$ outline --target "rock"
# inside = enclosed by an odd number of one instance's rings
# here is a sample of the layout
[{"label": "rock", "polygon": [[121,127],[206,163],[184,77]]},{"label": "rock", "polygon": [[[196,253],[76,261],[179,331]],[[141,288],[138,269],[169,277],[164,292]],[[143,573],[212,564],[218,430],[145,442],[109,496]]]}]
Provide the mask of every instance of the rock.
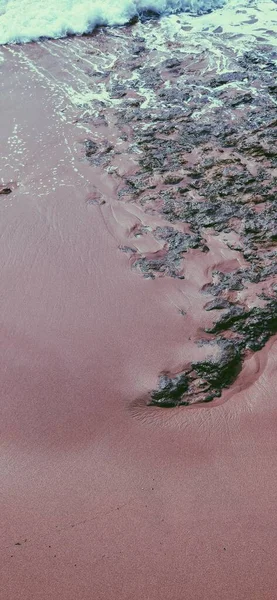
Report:
[{"label": "rock", "polygon": [[93,155],[97,152],[98,148],[96,143],[91,140],[86,140],[85,143],[85,151],[86,157],[90,158]]},{"label": "rock", "polygon": [[182,62],[177,58],[173,58],[175,57],[168,59],[162,63],[162,67],[166,68],[167,69],[172,69],[181,66]]},{"label": "rock", "polygon": [[168,184],[175,185],[179,183],[183,180],[183,175],[173,174],[168,174],[164,179],[164,183],[168,185]]},{"label": "rock", "polygon": [[10,195],[8,194],[12,193],[12,189],[8,187],[3,187],[5,188],[0,188],[0,194],[3,195]]},{"label": "rock", "polygon": [[[139,83],[134,79],[113,82],[114,88],[123,92],[130,88],[141,98],[140,102],[118,96],[117,123],[124,136],[128,130],[129,151],[136,166],[118,188],[118,197],[132,203],[151,215],[152,224],[156,214],[159,223],[168,221],[168,226],[152,228],[151,234],[160,241],[161,250],[156,253],[140,253],[129,250],[133,267],[138,269],[145,278],[166,277],[182,278],[188,251],[216,252],[210,241],[217,236],[222,248],[221,260],[225,262],[225,245],[228,256],[233,256],[226,269],[208,267],[208,283],[198,292],[207,295],[205,311],[221,311],[212,326],[205,333],[211,354],[206,360],[196,362],[178,375],[162,374],[157,389],[152,392],[150,403],[160,406],[171,406],[211,401],[236,379],[247,352],[259,350],[276,331],[277,273],[277,188],[276,49],[262,44],[241,55],[233,53],[227,72],[210,75],[216,71],[206,70],[207,54],[193,55],[193,69],[178,45],[171,44],[169,58],[159,65],[147,50],[147,63],[144,62],[145,43],[135,38],[129,66],[130,73],[140,61]],[[92,160],[104,160],[104,152],[98,148]],[[105,154],[107,162],[117,151]],[[195,78],[198,61],[199,69]]]},{"label": "rock", "polygon": [[249,311],[240,306],[231,306],[223,316],[210,328],[205,330],[209,333],[216,333],[224,331],[231,329],[235,325],[241,320],[246,320],[249,314]]},{"label": "rock", "polygon": [[230,308],[231,305],[230,302],[222,298],[216,298],[216,299],[206,304],[205,309],[207,311],[216,310],[220,310]]},{"label": "rock", "polygon": [[159,254],[156,259],[152,254],[150,257],[146,255],[138,259],[134,264],[134,266],[139,268],[144,274],[153,278],[157,275],[168,275],[175,278],[185,279],[180,268],[180,263],[184,253],[191,249],[204,248],[203,241],[199,235],[195,234],[190,234],[181,232],[169,227],[159,227],[153,232],[155,238],[166,242],[162,255]]},{"label": "rock", "polygon": [[239,343],[219,337],[216,343],[220,351],[218,355],[209,359],[192,364],[192,367],[196,374],[209,384],[209,390],[207,396],[206,401],[210,400],[214,397],[220,395],[222,390],[230,385],[236,378],[241,369],[242,352]]},{"label": "rock", "polygon": [[150,404],[162,407],[173,407],[181,405],[187,406],[196,402],[209,402],[215,398],[220,396],[223,389],[229,386],[236,378],[241,368],[241,362],[242,356],[239,344],[227,339],[221,338],[209,344],[215,355],[203,361],[192,363],[191,367],[185,371],[175,376],[171,377],[167,374],[162,374],[159,379],[159,384],[157,389],[151,392],[150,400]]},{"label": "rock", "polygon": [[242,104],[247,104],[252,102],[253,100],[253,98],[252,94],[248,92],[249,93],[241,94],[237,95],[235,98],[231,100],[230,104],[232,107],[236,107]]},{"label": "rock", "polygon": [[277,300],[272,300],[263,308],[253,308],[249,313],[248,317],[240,323],[235,323],[233,329],[242,336],[244,346],[254,351],[260,350],[265,344],[269,338],[277,332]]},{"label": "rock", "polygon": [[168,375],[164,374],[160,376],[158,389],[151,393],[151,404],[164,407],[171,407],[176,406],[180,404],[186,403],[183,398],[188,388],[188,380],[186,374],[181,374],[171,378]]},{"label": "rock", "polygon": [[223,73],[217,76],[210,81],[210,87],[215,88],[223,86],[229,83],[234,83],[232,82],[238,81],[239,82],[244,80],[246,75],[242,72],[237,71],[239,72],[231,72]]}]

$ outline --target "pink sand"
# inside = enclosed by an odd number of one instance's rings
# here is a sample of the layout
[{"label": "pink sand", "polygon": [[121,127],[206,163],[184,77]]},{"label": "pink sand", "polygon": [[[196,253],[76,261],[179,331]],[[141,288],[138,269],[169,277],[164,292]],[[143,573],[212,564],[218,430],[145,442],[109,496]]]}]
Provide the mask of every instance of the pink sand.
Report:
[{"label": "pink sand", "polygon": [[[117,248],[125,240],[128,245],[139,216],[118,206],[112,180],[77,156],[78,138],[74,125],[63,120],[58,92],[34,70],[44,50],[30,46],[26,49],[6,50],[0,99],[1,181],[15,190],[8,196],[1,196],[1,426],[1,597],[5,600],[274,600],[277,586],[276,561],[277,544],[276,525],[277,470],[276,466],[277,384],[276,360],[277,344],[274,340],[247,362],[237,382],[217,406],[168,410],[148,408],[136,400],[156,385],[158,373],[191,358],[192,344],[176,307],[179,297],[188,298],[194,283],[163,279],[147,280],[131,270],[128,256]],[[103,207],[86,203],[94,185],[108,199]],[[53,80],[59,65],[56,57],[49,53],[49,72]],[[195,266],[204,282],[208,265]],[[197,301],[191,328],[197,327]]]}]

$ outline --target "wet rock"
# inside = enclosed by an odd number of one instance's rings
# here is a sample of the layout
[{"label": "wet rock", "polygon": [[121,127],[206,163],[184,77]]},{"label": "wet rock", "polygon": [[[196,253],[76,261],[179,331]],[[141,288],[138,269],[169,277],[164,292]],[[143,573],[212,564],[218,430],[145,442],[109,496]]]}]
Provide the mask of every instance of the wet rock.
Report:
[{"label": "wet rock", "polygon": [[94,141],[90,140],[86,140],[85,143],[85,153],[87,158],[89,158],[95,154],[97,152],[98,148],[97,144]]},{"label": "wet rock", "polygon": [[150,10],[144,10],[141,12],[140,13],[140,19],[143,23],[144,22],[154,19],[157,19],[159,15],[159,13],[153,10],[149,9]]},{"label": "wet rock", "polygon": [[277,96],[277,84],[272,84],[274,85],[270,85],[268,89],[269,89],[269,92],[275,96],[276,94]]},{"label": "wet rock", "polygon": [[134,55],[138,55],[143,53],[147,50],[146,49],[145,45],[139,44],[141,45],[135,45],[133,48],[133,53]]},{"label": "wet rock", "polygon": [[219,271],[214,271],[212,275],[213,282],[205,285],[203,289],[203,292],[210,294],[214,296],[220,296],[233,291],[239,291],[244,289],[244,284],[246,277],[248,276],[244,277],[245,273],[242,269],[237,269],[239,270],[229,273],[223,273]]},{"label": "wet rock", "polygon": [[[156,57],[151,64],[151,52],[147,54],[147,63],[143,65],[144,42],[136,39],[132,56],[130,72],[140,60],[139,81],[112,83],[124,92],[129,85],[148,102],[130,102],[122,97],[122,102],[116,112],[119,126],[124,134],[128,131],[129,147],[137,166],[124,180],[118,190],[119,197],[138,204],[141,210],[168,221],[168,227],[156,227],[151,234],[162,243],[160,252],[146,254],[130,251],[132,266],[140,271],[145,278],[166,277],[183,278],[183,268],[188,250],[215,251],[209,242],[217,236],[222,247],[222,261],[225,261],[224,243],[229,256],[230,248],[234,254],[225,272],[210,268],[210,281],[198,292],[206,295],[205,311],[220,311],[213,325],[205,332],[211,353],[210,358],[196,363],[177,375],[162,374],[158,389],[152,393],[151,402],[162,407],[208,401],[219,395],[237,376],[247,352],[259,350],[276,331],[277,261],[277,183],[276,50],[262,45],[242,55],[232,55],[228,72],[213,75],[203,67],[207,55],[192,56],[193,68],[178,46],[171,46],[170,58],[157,65]],[[95,156],[101,155],[102,150],[98,149]]]},{"label": "wet rock", "polygon": [[167,184],[175,185],[181,182],[183,178],[183,177],[182,173],[181,175],[175,174],[177,175],[172,174],[168,174],[164,179],[164,183]]},{"label": "wet rock", "polygon": [[10,195],[8,194],[12,193],[12,189],[8,187],[5,187],[1,188],[0,186],[0,195]]},{"label": "wet rock", "polygon": [[131,17],[127,24],[127,26],[133,26],[137,24],[139,20],[139,16],[137,15],[133,15],[135,16]]},{"label": "wet rock", "polygon": [[155,238],[159,240],[164,240],[166,243],[161,256],[159,253],[156,259],[154,255],[141,257],[135,261],[134,266],[140,269],[145,276],[153,278],[158,275],[165,275],[180,279],[184,279],[181,267],[181,260],[183,256],[189,249],[204,248],[204,243],[201,237],[196,234],[190,234],[181,232],[169,227],[159,227],[153,232]]},{"label": "wet rock", "polygon": [[232,107],[236,107],[242,104],[247,104],[252,102],[253,101],[253,97],[251,93],[244,93],[246,94],[241,94],[237,95],[234,99],[231,100],[230,104]]},{"label": "wet rock", "polygon": [[231,385],[238,375],[241,369],[241,364],[242,356],[241,349],[238,343],[233,341],[222,338],[220,338],[216,341],[219,351],[218,355],[214,356],[209,359],[192,364],[192,368],[196,372],[197,376],[205,380],[210,386],[207,395],[206,401],[210,401],[215,397],[220,395],[223,389]]},{"label": "wet rock", "polygon": [[262,69],[263,70],[267,69],[271,72],[277,69],[275,61],[270,59],[270,57],[265,53],[260,52],[252,50],[244,53],[243,57],[239,59],[239,63],[241,67],[250,72],[254,70],[256,72]]},{"label": "wet rock", "polygon": [[168,375],[164,374],[160,376],[158,389],[151,393],[151,404],[163,407],[171,407],[176,406],[180,404],[188,404],[184,399],[184,395],[188,389],[188,379],[186,374],[181,374],[171,378]]},{"label": "wet rock", "polygon": [[179,104],[179,105],[184,103],[188,101],[190,97],[190,93],[182,90],[180,90],[177,88],[173,88],[169,89],[162,89],[158,94],[161,99],[165,102],[169,103],[172,105]]},{"label": "wet rock", "polygon": [[243,230],[247,242],[263,244],[271,244],[277,242],[277,199],[276,199],[262,211],[258,213],[252,213],[250,218],[244,221]]},{"label": "wet rock", "polygon": [[173,211],[174,216],[183,220],[191,224],[192,228],[199,230],[200,228],[213,227],[218,231],[226,229],[230,219],[241,216],[241,207],[235,202],[232,203],[206,200],[205,202],[187,201],[180,202],[177,211],[176,209],[176,204]]},{"label": "wet rock", "polygon": [[229,83],[234,83],[232,82],[238,81],[239,82],[244,80],[246,75],[242,72],[226,72],[228,73],[223,73],[214,78],[210,81],[210,87],[215,88],[223,86]]},{"label": "wet rock", "polygon": [[112,84],[110,87],[110,97],[114,99],[118,99],[122,98],[127,95],[127,90],[125,86],[121,84]]},{"label": "wet rock", "polygon": [[203,244],[203,240],[199,235],[192,233],[193,234],[185,233],[181,232],[173,228],[169,227],[158,227],[154,232],[156,239],[163,239],[167,241],[169,249],[170,250],[179,254],[186,252],[191,248],[199,248]]},{"label": "wet rock", "polygon": [[187,370],[173,377],[166,374],[160,375],[159,384],[157,390],[152,391],[150,398],[150,404],[162,407],[173,407],[182,405],[187,406],[196,402],[210,402],[216,397],[220,396],[223,389],[231,385],[241,370],[241,361],[242,359],[241,350],[238,343],[220,337],[215,343],[210,343],[210,345],[213,355],[205,360],[193,363]]},{"label": "wet rock", "polygon": [[255,307],[249,310],[239,306],[232,306],[220,320],[215,323],[213,327],[206,331],[210,333],[221,333],[230,330],[238,335],[240,349],[242,356],[248,348],[254,351],[260,350],[271,336],[277,332],[277,300],[270,300],[264,308]]},{"label": "wet rock", "polygon": [[249,315],[249,311],[244,308],[240,306],[232,306],[213,326],[213,327],[206,330],[207,332],[212,333],[218,333],[232,328],[237,325],[241,320],[245,321]]},{"label": "wet rock", "polygon": [[182,61],[177,58],[173,58],[175,57],[168,59],[162,63],[162,67],[166,68],[167,69],[172,69],[178,67],[180,67],[182,63]]},{"label": "wet rock", "polygon": [[207,311],[217,310],[221,310],[226,309],[231,307],[230,302],[225,299],[221,298],[216,298],[216,299],[206,304],[205,309]]},{"label": "wet rock", "polygon": [[232,329],[241,335],[243,339],[243,343],[245,347],[255,351],[262,349],[265,344],[271,336],[277,332],[277,301],[273,300],[268,303],[266,307],[262,308],[254,308],[249,312],[249,316],[240,323],[235,323]]},{"label": "wet rock", "polygon": [[176,258],[167,253],[164,257],[158,258],[151,258],[146,256],[139,259],[134,263],[134,267],[139,268],[145,277],[150,277],[154,279],[156,275],[166,275],[171,277],[176,278],[184,279],[184,275],[180,272],[179,268],[179,256]]},{"label": "wet rock", "polygon": [[128,98],[126,101],[129,106],[137,107],[140,106],[141,102],[142,101],[138,98]]}]

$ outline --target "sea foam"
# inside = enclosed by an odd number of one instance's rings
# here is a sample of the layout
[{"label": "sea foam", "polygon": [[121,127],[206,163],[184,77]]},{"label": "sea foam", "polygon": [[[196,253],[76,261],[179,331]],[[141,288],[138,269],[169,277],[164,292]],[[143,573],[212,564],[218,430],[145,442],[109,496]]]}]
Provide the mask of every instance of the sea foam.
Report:
[{"label": "sea foam", "polygon": [[172,14],[182,11],[188,11],[199,14],[210,11],[223,5],[225,0],[0,0],[0,44],[26,42],[36,40],[42,37],[56,38],[63,37],[69,34],[81,34],[89,32],[98,25],[107,25],[112,26],[125,24],[138,15],[151,11],[159,15],[166,14]]}]

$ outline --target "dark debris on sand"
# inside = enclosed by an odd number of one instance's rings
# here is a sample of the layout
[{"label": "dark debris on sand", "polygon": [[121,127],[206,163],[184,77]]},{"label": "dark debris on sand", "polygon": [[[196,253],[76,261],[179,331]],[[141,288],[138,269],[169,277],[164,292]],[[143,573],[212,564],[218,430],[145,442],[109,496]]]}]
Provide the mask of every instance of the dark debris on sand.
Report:
[{"label": "dark debris on sand", "polygon": [[[270,337],[277,332],[277,171],[276,52],[267,47],[238,56],[235,68],[224,74],[211,75],[206,71],[196,79],[197,70],[189,70],[187,56],[177,47],[170,58],[161,64],[149,65],[145,59],[145,44],[140,40],[126,66],[130,71],[138,69],[141,86],[155,94],[155,103],[142,109],[140,97],[127,98],[130,88],[124,81],[113,90],[115,97],[121,99],[117,109],[117,123],[122,132],[122,139],[128,139],[138,164],[137,173],[126,177],[118,192],[119,198],[136,203],[170,222],[167,227],[157,227],[152,234],[158,239],[164,241],[164,251],[156,256],[138,256],[133,264],[145,277],[167,276],[183,278],[182,263],[187,251],[210,252],[207,235],[234,234],[239,241],[234,248],[244,260],[244,265],[227,273],[215,271],[210,282],[201,292],[210,296],[206,306],[206,311],[215,311],[215,322],[205,333],[210,356],[175,375],[161,374],[158,386],[150,395],[149,403],[159,406],[186,405],[197,402],[207,402],[216,397],[235,380],[247,355],[262,348]],[[247,289],[249,285],[256,286],[256,305],[250,306],[239,298],[239,292]],[[102,148],[99,152],[89,140],[84,151],[88,160],[99,161],[108,150]],[[196,113],[207,110],[204,119],[193,117]],[[136,97],[136,83],[128,83],[134,87],[132,91]],[[166,79],[170,79],[170,86],[164,86]],[[268,293],[262,293],[264,283]]]}]

